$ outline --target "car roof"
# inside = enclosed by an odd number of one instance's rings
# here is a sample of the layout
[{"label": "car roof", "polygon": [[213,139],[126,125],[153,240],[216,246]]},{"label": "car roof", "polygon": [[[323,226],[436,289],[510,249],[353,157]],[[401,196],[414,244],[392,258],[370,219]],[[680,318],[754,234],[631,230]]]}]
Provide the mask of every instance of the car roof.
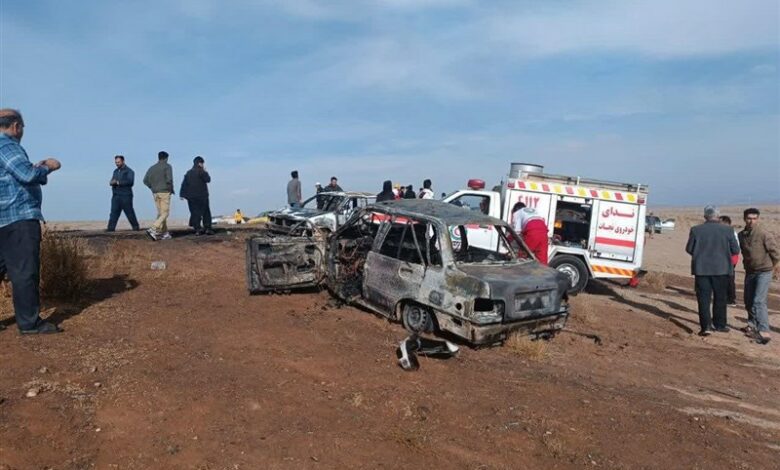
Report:
[{"label": "car roof", "polygon": [[355,191],[324,191],[317,194],[317,196],[333,196],[333,195],[337,196],[356,197],[364,197],[374,199],[378,196],[374,193]]},{"label": "car roof", "polygon": [[436,200],[422,199],[399,199],[401,200],[385,201],[368,206],[367,209],[375,208],[382,212],[394,215],[400,215],[413,217],[420,216],[439,219],[446,225],[480,224],[491,225],[506,225],[504,221],[479,212],[451,204]]}]

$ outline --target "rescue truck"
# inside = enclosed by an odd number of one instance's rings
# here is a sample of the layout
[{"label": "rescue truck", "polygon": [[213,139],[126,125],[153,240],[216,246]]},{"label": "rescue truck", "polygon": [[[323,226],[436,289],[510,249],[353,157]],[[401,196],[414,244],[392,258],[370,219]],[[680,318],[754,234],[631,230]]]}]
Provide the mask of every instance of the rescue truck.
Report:
[{"label": "rescue truck", "polygon": [[[470,179],[466,188],[447,196],[444,201],[498,218],[512,224],[512,208],[519,201],[534,209],[547,221],[549,241],[548,264],[569,276],[571,283],[569,294],[581,293],[591,278],[628,279],[632,285],[636,285],[643,258],[646,206],[649,186],[641,184],[613,182],[579,177],[546,174],[542,165],[519,163],[512,163],[508,177],[492,190],[486,190],[484,180]],[[498,243],[497,234],[487,227],[468,227],[470,244],[489,249]],[[455,243],[458,234],[451,234]]]}]

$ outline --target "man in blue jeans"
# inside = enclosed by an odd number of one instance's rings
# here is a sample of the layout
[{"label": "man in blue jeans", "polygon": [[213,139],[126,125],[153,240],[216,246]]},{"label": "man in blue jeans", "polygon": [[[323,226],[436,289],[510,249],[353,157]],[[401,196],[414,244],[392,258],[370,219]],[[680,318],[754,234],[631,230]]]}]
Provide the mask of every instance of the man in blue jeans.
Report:
[{"label": "man in blue jeans", "polygon": [[7,273],[12,285],[13,302],[17,326],[21,334],[45,334],[62,332],[57,326],[41,319],[39,314],[40,308],[39,286],[40,278],[40,252],[41,230],[40,223],[43,219],[41,208],[42,197],[41,186],[47,183],[48,174],[59,169],[61,165],[56,159],[51,158],[32,164],[20,144],[24,129],[24,122],[20,113],[11,109],[0,109],[0,277]]},{"label": "man in blue jeans", "polygon": [[748,335],[754,337],[759,344],[767,344],[770,340],[770,330],[768,314],[767,300],[770,284],[773,278],[777,280],[780,273],[780,253],[773,237],[759,226],[760,211],[755,208],[749,208],[744,211],[745,228],[738,236],[743,255],[743,262],[746,273],[744,288],[744,301],[748,315],[748,326],[744,329]]}]

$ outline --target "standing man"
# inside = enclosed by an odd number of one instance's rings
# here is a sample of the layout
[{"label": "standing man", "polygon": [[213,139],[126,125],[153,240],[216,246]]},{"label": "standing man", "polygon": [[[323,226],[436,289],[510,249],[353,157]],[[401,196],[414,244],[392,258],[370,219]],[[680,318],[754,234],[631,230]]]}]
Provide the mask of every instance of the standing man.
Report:
[{"label": "standing man", "polygon": [[739,242],[743,256],[743,262],[746,273],[744,285],[744,300],[746,309],[748,313],[748,324],[746,332],[756,337],[757,342],[764,345],[770,341],[767,300],[770,283],[772,279],[777,280],[780,275],[780,252],[774,238],[760,227],[759,221],[760,211],[755,208],[748,208],[743,214],[746,228],[738,234]]},{"label": "standing man", "polygon": [[48,175],[62,167],[58,160],[51,158],[32,164],[20,144],[24,131],[24,122],[20,113],[11,109],[0,109],[0,279],[7,273],[13,286],[12,295],[16,322],[21,334],[43,334],[58,333],[63,331],[53,324],[42,320],[39,315],[40,307],[39,285],[40,281],[40,260],[41,222],[43,218],[41,210],[42,196],[41,185],[46,185]]},{"label": "standing man", "polygon": [[158,154],[158,162],[149,168],[144,178],[143,182],[152,191],[157,212],[157,217],[151,227],[147,230],[147,234],[154,240],[164,239],[165,240],[172,238],[168,230],[167,221],[170,211],[170,203],[173,192],[173,180],[172,167],[168,163],[168,153],[161,150]]},{"label": "standing man", "polygon": [[291,177],[292,179],[288,182],[287,187],[287,193],[288,203],[291,208],[300,208],[302,203],[301,187],[301,183],[298,177],[298,171],[291,171]]},{"label": "standing man", "polygon": [[338,181],[337,177],[333,176],[332,175],[329,185],[325,187],[322,191],[325,192],[343,192],[343,189],[338,185]]},{"label": "standing man", "polygon": [[193,160],[193,166],[185,175],[180,190],[180,198],[187,199],[190,212],[190,225],[195,231],[195,235],[213,235],[212,224],[212,219],[209,204],[209,196],[207,184],[211,181],[210,176],[205,169],[205,160],[200,156],[196,156]]},{"label": "standing man", "polygon": [[512,211],[513,217],[513,227],[516,233],[522,237],[525,243],[542,265],[548,265],[548,256],[549,246],[548,227],[546,224],[545,219],[532,208],[527,207],[523,202],[517,202],[513,207]]},{"label": "standing man", "polygon": [[121,155],[117,155],[114,159],[116,167],[113,174],[110,184],[112,191],[111,210],[107,230],[109,232],[114,232],[119,218],[123,210],[134,232],[140,229],[133,206],[133,195],[132,188],[134,184],[134,172],[125,163],[125,157]]},{"label": "standing man", "polygon": [[434,193],[432,189],[432,183],[430,179],[425,179],[423,183],[423,187],[419,194],[419,199],[434,199]]},{"label": "standing man", "polygon": [[705,223],[692,227],[686,247],[686,252],[692,256],[692,273],[695,277],[695,289],[697,297],[700,325],[699,336],[709,336],[714,325],[714,330],[720,332],[728,332],[727,319],[727,304],[729,276],[733,269],[731,262],[731,256],[739,253],[739,246],[730,227],[720,223],[718,210],[713,206],[706,206],[704,210]]},{"label": "standing man", "polygon": [[[736,279],[736,267],[739,261],[739,254],[735,255],[732,255],[731,259],[732,269],[730,274],[727,301],[728,305],[735,306],[737,305],[736,300],[737,299],[736,292],[735,277]],[[725,215],[719,217],[720,222],[727,226],[731,227],[732,221],[730,217]],[[737,232],[734,230],[734,236],[739,243]]]}]

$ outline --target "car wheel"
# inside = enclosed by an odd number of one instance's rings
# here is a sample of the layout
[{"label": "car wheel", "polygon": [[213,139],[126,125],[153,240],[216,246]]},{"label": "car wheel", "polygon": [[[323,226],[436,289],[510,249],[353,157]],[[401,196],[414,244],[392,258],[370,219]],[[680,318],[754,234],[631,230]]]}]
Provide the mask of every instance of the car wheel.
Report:
[{"label": "car wheel", "polygon": [[566,292],[570,295],[575,295],[581,292],[586,286],[590,276],[586,265],[581,259],[575,256],[567,255],[562,255],[554,257],[549,266],[568,276],[570,280],[570,289]]},{"label": "car wheel", "polygon": [[418,304],[412,303],[408,303],[404,305],[402,312],[402,322],[405,329],[411,333],[419,334],[431,332],[434,330],[434,326],[433,315],[429,309]]}]

